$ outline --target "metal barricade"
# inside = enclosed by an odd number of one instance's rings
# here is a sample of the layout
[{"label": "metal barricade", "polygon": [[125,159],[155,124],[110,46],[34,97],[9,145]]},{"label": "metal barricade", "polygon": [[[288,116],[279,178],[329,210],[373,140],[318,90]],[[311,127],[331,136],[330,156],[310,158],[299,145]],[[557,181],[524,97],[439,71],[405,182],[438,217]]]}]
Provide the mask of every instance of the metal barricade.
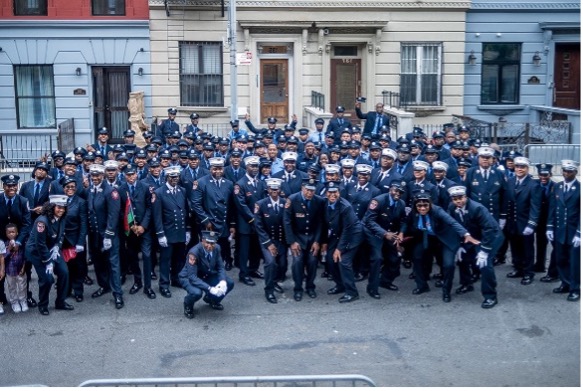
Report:
[{"label": "metal barricade", "polygon": [[376,387],[374,381],[364,375],[350,374],[346,375],[325,375],[303,376],[256,376],[200,377],[162,378],[109,379],[97,379],[85,381],[78,386],[81,387],[135,387],[139,386],[156,387],[161,386],[165,387],[172,386],[176,387],[180,386],[235,387],[256,387],[260,386],[287,387],[343,387],[347,386],[358,387],[368,386],[371,387]]},{"label": "metal barricade", "polygon": [[559,164],[561,160],[568,159],[579,161],[580,159],[580,144],[530,144],[525,146],[525,154],[532,163],[544,163]]}]

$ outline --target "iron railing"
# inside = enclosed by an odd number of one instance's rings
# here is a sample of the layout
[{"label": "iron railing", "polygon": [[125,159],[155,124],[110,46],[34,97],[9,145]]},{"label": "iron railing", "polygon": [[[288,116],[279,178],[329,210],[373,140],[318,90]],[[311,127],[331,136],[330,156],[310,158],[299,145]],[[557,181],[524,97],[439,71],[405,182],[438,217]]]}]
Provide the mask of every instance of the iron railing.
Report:
[{"label": "iron railing", "polygon": [[311,107],[321,109],[319,110],[325,111],[325,95],[319,92],[311,90]]},{"label": "iron railing", "polygon": [[388,106],[394,108],[401,108],[400,95],[400,93],[384,90],[382,92],[383,104],[384,106]]},{"label": "iron railing", "polygon": [[0,134],[0,169],[4,171],[14,169],[34,167],[34,164],[42,157],[46,155],[50,155],[57,145],[57,135],[53,134]]}]

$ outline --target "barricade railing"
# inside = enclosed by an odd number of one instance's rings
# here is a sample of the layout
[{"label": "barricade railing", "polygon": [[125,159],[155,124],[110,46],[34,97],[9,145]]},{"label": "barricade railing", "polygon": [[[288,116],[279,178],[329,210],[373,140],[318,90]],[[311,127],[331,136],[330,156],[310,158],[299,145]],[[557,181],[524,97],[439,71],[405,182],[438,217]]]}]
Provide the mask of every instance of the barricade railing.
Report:
[{"label": "barricade railing", "polygon": [[580,144],[529,144],[524,147],[525,152],[525,156],[527,156],[532,163],[541,163],[560,164],[561,160],[568,159],[579,161],[580,159]]},{"label": "barricade railing", "polygon": [[150,387],[167,386],[208,386],[223,387],[227,386],[240,387],[238,386],[249,387],[265,386],[282,387],[301,387],[305,386],[312,387],[361,387],[365,386],[376,387],[376,383],[368,377],[356,374],[347,374],[345,375],[335,375],[263,376],[238,376],[216,377],[193,377],[159,378],[109,379],[100,379],[88,380],[80,384],[79,387],[129,387],[146,386]]}]

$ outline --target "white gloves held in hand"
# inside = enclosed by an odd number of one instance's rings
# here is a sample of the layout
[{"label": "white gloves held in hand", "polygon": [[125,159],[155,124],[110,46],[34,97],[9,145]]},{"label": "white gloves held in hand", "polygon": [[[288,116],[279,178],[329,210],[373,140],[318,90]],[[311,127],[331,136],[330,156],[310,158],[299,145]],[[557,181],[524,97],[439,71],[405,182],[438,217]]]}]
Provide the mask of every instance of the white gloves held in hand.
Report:
[{"label": "white gloves held in hand", "polygon": [[168,244],[167,239],[164,235],[162,238],[161,236],[158,240],[161,247],[168,247]]},{"label": "white gloves held in hand", "polygon": [[84,251],[84,246],[76,245],[75,248],[76,253],[80,253]]},{"label": "white gloves held in hand", "polygon": [[105,251],[106,251],[112,248],[112,243],[111,239],[105,238],[103,241],[103,247]]},{"label": "white gloves held in hand", "polygon": [[500,219],[499,221],[499,225],[500,229],[502,229],[503,230],[506,224],[506,219]]},{"label": "white gloves held in hand", "polygon": [[46,274],[49,275],[53,274],[53,269],[54,267],[52,262],[49,262],[46,266]]},{"label": "white gloves held in hand", "polygon": [[479,251],[476,260],[476,264],[480,269],[486,266],[487,266],[488,254],[483,251]]},{"label": "white gloves held in hand", "polygon": [[524,227],[526,228],[524,229],[522,234],[526,236],[532,235],[534,232],[534,230],[530,227],[526,226],[528,227]]}]

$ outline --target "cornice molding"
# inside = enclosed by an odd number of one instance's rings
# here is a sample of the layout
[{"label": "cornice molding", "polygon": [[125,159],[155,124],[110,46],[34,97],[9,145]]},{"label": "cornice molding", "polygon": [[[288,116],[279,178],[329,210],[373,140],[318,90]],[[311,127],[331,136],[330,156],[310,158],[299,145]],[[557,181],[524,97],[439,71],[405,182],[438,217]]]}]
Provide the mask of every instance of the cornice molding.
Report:
[{"label": "cornice molding", "polygon": [[470,9],[473,10],[558,10],[580,10],[580,2],[552,2],[550,1],[545,3],[525,2],[518,3],[510,2],[488,2],[490,1],[482,3],[472,3]]},{"label": "cornice molding", "polygon": [[[373,0],[329,0],[313,1],[271,0],[236,0],[237,8],[254,8],[258,7],[265,8],[306,8],[310,9],[319,8],[350,8],[403,9],[417,9],[456,8],[469,9],[471,5],[471,1],[462,0],[454,1],[429,1],[425,0],[393,1],[387,0],[383,1]],[[155,8],[160,7],[164,7],[166,3],[171,7],[220,7],[224,3],[220,0],[149,0],[149,6]]]},{"label": "cornice molding", "polygon": [[15,29],[32,29],[53,28],[66,29],[64,28],[76,29],[99,28],[104,29],[108,28],[117,29],[149,29],[149,20],[129,21],[94,21],[78,20],[76,21],[66,20],[3,20],[0,23],[0,29],[4,29],[8,28]]}]

